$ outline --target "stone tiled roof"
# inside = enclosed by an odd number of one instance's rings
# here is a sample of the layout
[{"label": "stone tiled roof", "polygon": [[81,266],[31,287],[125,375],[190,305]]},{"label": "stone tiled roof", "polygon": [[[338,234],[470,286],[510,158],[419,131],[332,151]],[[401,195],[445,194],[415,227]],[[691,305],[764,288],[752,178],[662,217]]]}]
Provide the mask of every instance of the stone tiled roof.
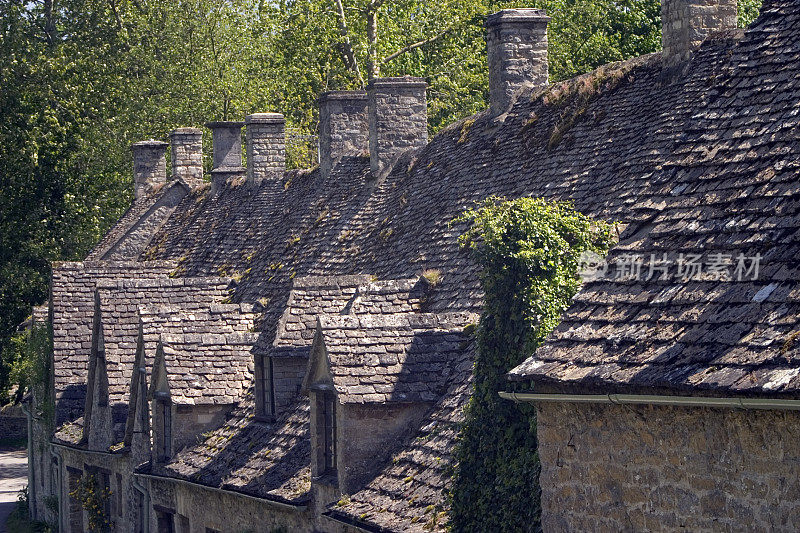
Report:
[{"label": "stone tiled roof", "polygon": [[56,406],[56,418],[58,423],[80,416],[83,410],[88,372],[88,363],[91,350],[91,341],[96,286],[101,280],[131,278],[166,278],[176,264],[170,261],[138,262],[87,261],[58,263],[53,266],[50,301],[53,320],[53,355],[55,372],[54,378]]},{"label": "stone tiled roof", "polygon": [[182,198],[188,193],[188,188],[181,182],[176,180],[159,187],[148,195],[134,202],[87,256],[87,260],[120,260],[136,258],[146,248],[155,232],[167,219],[172,213]]},{"label": "stone tiled roof", "polygon": [[307,355],[313,339],[317,317],[321,314],[346,314],[361,315],[375,313],[399,313],[419,310],[425,288],[418,278],[400,280],[372,281],[371,276],[365,275],[348,276],[309,276],[295,279],[283,314],[278,324],[277,330],[270,355],[275,356]]},{"label": "stone tiled roof", "polygon": [[[800,240],[797,229],[800,218],[800,158],[800,82],[800,5],[774,1],[713,72],[713,81],[692,108],[692,112],[675,137],[668,154],[650,177],[662,195],[652,216],[626,228],[608,260],[613,266],[637,257],[644,260],[643,273],[636,279],[615,267],[599,279],[586,284],[547,343],[535,355],[511,372],[511,377],[569,389],[636,392],[645,389],[711,394],[760,395],[800,397],[800,345],[794,341],[800,331],[800,271],[796,259],[800,251]],[[683,276],[678,272],[679,253],[700,255],[701,275]],[[652,256],[661,260],[667,254],[668,274],[658,270],[647,280]],[[760,254],[758,275],[736,273],[741,259],[746,270]]]},{"label": "stone tiled roof", "polygon": [[80,444],[83,437],[84,425],[84,417],[80,417],[73,421],[64,423],[55,430],[53,437],[53,441],[57,443],[73,446],[76,446]]},{"label": "stone tiled roof", "polygon": [[203,442],[196,446],[187,448],[178,453],[168,464],[151,467],[146,466],[142,469],[154,474],[175,477],[214,487],[238,491],[245,494],[291,504],[300,505],[307,503],[310,497],[311,477],[310,466],[311,458],[309,434],[309,406],[307,400],[300,398],[273,423],[260,422],[254,418],[255,404],[250,390],[224,426],[207,434]]},{"label": "stone tiled roof", "polygon": [[466,325],[477,322],[477,316],[469,313],[437,314],[399,313],[395,314],[320,316],[312,356],[326,357],[339,403],[354,403],[435,402],[446,389],[469,337],[464,331]]},{"label": "stone tiled roof", "polygon": [[[102,324],[108,382],[109,403],[113,404],[118,403],[127,403],[135,355],[139,320],[138,310],[141,305],[154,306],[169,304],[179,307],[182,312],[203,311],[228,296],[231,282],[229,278],[210,277],[198,278],[132,279],[100,281],[97,286],[97,291]],[[206,321],[204,326],[212,326],[213,322]],[[252,324],[243,326],[246,330]]]},{"label": "stone tiled roof", "polygon": [[230,327],[209,327],[201,334],[196,333],[178,334],[161,334],[152,374],[151,391],[156,384],[162,357],[169,388],[170,398],[173,403],[181,405],[224,405],[233,404],[241,400],[249,385],[253,375],[253,359],[251,351],[257,337],[254,333],[243,331],[229,331]]}]

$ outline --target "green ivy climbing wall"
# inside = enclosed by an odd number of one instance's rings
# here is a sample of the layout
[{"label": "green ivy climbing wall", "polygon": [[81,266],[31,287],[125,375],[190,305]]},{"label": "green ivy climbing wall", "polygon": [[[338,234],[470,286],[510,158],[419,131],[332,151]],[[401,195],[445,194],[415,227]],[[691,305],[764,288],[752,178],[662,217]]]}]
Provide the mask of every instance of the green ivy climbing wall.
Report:
[{"label": "green ivy climbing wall", "polygon": [[539,467],[537,449],[535,413],[532,406],[515,404],[499,397],[498,392],[512,389],[505,374],[529,356],[555,326],[582,282],[577,273],[580,254],[588,250],[604,255],[612,243],[612,226],[586,217],[565,203],[555,203],[533,198],[523,198],[507,201],[493,197],[456,220],[469,223],[469,228],[461,238],[462,244],[471,248],[479,261],[485,302],[477,333],[477,356],[474,373],[474,387],[458,447],[451,496],[450,528],[457,532],[489,531],[500,532],[538,531],[539,527],[540,505],[538,482]]}]

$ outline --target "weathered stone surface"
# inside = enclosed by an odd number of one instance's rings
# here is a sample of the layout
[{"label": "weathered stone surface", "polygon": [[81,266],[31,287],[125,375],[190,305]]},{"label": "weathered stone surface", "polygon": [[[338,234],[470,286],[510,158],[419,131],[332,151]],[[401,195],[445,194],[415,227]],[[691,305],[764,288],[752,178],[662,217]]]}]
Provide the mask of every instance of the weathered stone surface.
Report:
[{"label": "weathered stone surface", "polygon": [[133,154],[134,176],[134,197],[137,200],[149,194],[156,186],[165,184],[167,178],[166,171],[165,155],[168,144],[160,141],[150,140],[134,143],[131,148]]},{"label": "weathered stone surface", "polygon": [[701,408],[559,404],[537,405],[537,429],[541,462],[542,526],[544,531],[609,531],[683,529],[689,531],[744,530],[748,531],[795,530],[800,527],[800,499],[798,495],[800,472],[800,416],[797,412],[721,410]]},{"label": "weathered stone surface", "polygon": [[177,128],[170,133],[172,172],[173,179],[178,179],[191,188],[203,185],[202,138],[202,131],[198,128],[186,128]]},{"label": "weathered stone surface", "polygon": [[425,146],[428,140],[427,123],[426,83],[423,78],[407,77],[377,78],[370,81],[367,87],[370,163],[372,173],[375,177],[391,166],[400,154],[409,150]]},{"label": "weathered stone surface", "polygon": [[548,81],[548,54],[547,27],[549,19],[543,9],[506,9],[490,15],[486,20],[490,99],[490,108],[493,115],[498,115],[508,110],[517,94],[526,88],[546,86]]},{"label": "weathered stone surface", "polygon": [[342,156],[360,156],[369,152],[369,130],[367,104],[367,94],[363,91],[331,91],[321,94],[318,100],[320,114],[319,119],[320,170],[323,175],[328,175],[332,167]]},{"label": "weathered stone surface", "polygon": [[271,182],[280,180],[286,168],[286,159],[285,120],[282,114],[276,113],[259,113],[250,115],[245,118],[246,132],[247,166],[247,182],[258,184],[265,180]]},{"label": "weathered stone surface", "polygon": [[733,29],[737,27],[737,0],[662,0],[661,5],[663,58],[665,66],[670,67],[677,65],[689,58],[692,51],[696,50],[706,38],[714,32]]}]

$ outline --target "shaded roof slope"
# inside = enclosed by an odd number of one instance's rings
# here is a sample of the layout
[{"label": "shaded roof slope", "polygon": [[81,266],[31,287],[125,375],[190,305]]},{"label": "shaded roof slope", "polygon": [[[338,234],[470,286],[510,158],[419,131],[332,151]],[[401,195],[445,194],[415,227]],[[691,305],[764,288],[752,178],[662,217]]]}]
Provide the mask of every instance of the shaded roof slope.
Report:
[{"label": "shaded roof slope", "polygon": [[238,491],[249,495],[301,506],[308,501],[311,483],[310,463],[311,459],[309,432],[309,407],[307,399],[299,398],[273,423],[258,421],[253,416],[255,408],[252,389],[246,395],[240,406],[235,409],[226,424],[218,429],[207,433],[202,443],[182,450],[167,464],[154,466],[144,465],[141,470],[156,475],[174,477],[214,487]]},{"label": "shaded roof slope", "polygon": [[155,232],[168,218],[183,197],[188,193],[189,189],[179,180],[175,180],[158,188],[145,197],[135,201],[98,243],[88,255],[86,260],[135,260],[147,246]]},{"label": "shaded roof slope", "polygon": [[[730,54],[673,145],[672,152],[653,179],[669,189],[658,211],[645,221],[627,228],[608,260],[623,267],[631,256],[643,260],[643,273],[636,278],[613,267],[601,278],[584,286],[558,328],[532,358],[511,372],[511,377],[572,388],[629,391],[651,388],[724,394],[800,396],[800,347],[794,341],[800,331],[800,271],[796,259],[800,253],[800,139],[800,7],[797,3],[773,2]],[[647,280],[652,257],[670,262]],[[699,265],[700,273],[689,270],[689,263]]]}]

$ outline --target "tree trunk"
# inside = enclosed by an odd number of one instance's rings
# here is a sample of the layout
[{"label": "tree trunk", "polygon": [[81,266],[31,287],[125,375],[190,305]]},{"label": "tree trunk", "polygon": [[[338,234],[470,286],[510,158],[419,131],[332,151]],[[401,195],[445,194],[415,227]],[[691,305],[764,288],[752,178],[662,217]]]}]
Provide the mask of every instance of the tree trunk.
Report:
[{"label": "tree trunk", "polygon": [[377,12],[379,4],[372,2],[369,7],[366,15],[367,17],[368,56],[368,75],[369,81],[380,76],[380,67],[377,55]]}]

